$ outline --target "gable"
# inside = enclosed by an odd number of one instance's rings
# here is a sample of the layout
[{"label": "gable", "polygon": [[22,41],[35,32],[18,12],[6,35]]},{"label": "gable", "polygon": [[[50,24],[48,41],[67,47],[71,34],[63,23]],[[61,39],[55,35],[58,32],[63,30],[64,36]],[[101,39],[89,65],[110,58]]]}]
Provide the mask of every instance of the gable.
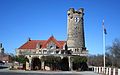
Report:
[{"label": "gable", "polygon": [[62,48],[58,41],[52,36],[46,41],[46,42],[43,46],[43,48],[47,48],[48,45],[50,45],[50,43],[55,45],[60,48]]},{"label": "gable", "polygon": [[47,40],[31,40],[27,41],[27,42],[18,48],[19,49],[36,49],[36,47],[41,48],[51,48],[52,46],[52,48],[56,47],[58,49],[62,49],[64,45],[66,42],[67,41],[58,41],[52,36]]}]

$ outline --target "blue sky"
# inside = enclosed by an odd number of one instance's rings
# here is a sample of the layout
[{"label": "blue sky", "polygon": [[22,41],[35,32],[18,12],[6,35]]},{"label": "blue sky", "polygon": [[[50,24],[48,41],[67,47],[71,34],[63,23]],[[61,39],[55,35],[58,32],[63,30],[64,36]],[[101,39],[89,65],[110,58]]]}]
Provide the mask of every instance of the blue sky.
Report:
[{"label": "blue sky", "polygon": [[101,54],[103,53],[102,48],[102,21],[104,17],[105,22],[105,26],[107,30],[106,42],[106,46],[110,46],[115,38],[120,38],[120,18],[120,1],[118,0],[0,0],[0,42],[2,42],[5,49],[5,52],[10,53],[14,53],[15,55],[15,49],[19,47],[27,41],[28,37],[29,37],[34,40],[41,40],[48,39],[52,34],[58,40],[66,40],[67,38],[67,10],[72,7],[73,8],[77,9],[76,10],[82,7],[85,11],[83,12],[85,13],[84,18],[84,25],[86,46],[89,51],[89,54]]}]

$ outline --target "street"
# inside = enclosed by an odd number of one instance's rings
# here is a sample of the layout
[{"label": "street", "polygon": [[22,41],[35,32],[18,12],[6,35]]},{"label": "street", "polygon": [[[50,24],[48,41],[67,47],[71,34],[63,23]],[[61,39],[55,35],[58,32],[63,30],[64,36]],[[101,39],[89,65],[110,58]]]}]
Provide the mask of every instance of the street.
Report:
[{"label": "street", "polygon": [[30,71],[16,70],[0,70],[0,75],[100,75],[93,72],[89,71],[78,72],[74,71]]}]

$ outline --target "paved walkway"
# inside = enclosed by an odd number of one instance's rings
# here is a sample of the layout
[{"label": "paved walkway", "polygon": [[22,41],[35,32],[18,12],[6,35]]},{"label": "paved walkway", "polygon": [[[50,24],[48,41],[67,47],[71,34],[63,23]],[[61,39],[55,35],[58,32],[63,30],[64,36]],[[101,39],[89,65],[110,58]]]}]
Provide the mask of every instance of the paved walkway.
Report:
[{"label": "paved walkway", "polygon": [[24,73],[24,74],[28,73],[31,74],[29,73],[33,74],[37,73],[37,74],[41,73],[39,74],[50,75],[101,75],[96,73],[95,73],[91,71],[83,71],[79,72],[75,71],[31,71],[19,70],[15,70],[3,69],[5,70],[1,69],[0,68],[0,72],[10,73],[8,72],[13,73]]},{"label": "paved walkway", "polygon": [[102,74],[98,74],[90,71],[86,71],[84,72],[79,73],[82,75],[100,75]]}]

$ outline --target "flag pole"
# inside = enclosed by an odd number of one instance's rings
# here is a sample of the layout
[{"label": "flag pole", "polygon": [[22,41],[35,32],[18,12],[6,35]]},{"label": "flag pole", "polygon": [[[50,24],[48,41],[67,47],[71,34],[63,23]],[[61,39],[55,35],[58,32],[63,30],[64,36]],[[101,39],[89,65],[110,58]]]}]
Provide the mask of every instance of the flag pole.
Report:
[{"label": "flag pole", "polygon": [[102,73],[105,73],[105,69],[106,65],[104,64],[106,63],[105,60],[106,60],[105,57],[105,51],[106,53],[105,48],[105,44],[106,34],[106,30],[104,26],[104,19],[103,22],[103,54],[104,58],[103,56],[104,66],[104,71],[103,69],[104,72]]}]

